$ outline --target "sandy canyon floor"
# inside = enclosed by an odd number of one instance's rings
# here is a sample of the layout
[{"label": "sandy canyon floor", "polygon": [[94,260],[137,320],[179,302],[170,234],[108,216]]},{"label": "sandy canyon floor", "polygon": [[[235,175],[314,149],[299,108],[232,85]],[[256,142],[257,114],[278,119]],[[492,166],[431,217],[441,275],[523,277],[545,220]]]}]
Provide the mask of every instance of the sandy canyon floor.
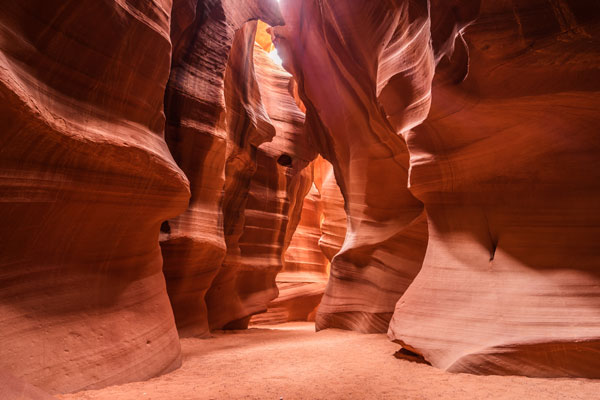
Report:
[{"label": "sandy canyon floor", "polygon": [[281,325],[255,328],[244,331],[217,332],[209,339],[182,339],[183,366],[174,372],[148,381],[127,384],[61,396],[60,399],[180,399],[332,399],[595,399],[600,399],[600,381],[581,379],[534,379],[521,377],[479,376],[447,373],[426,365],[396,359],[393,355],[399,346],[388,341],[386,335],[376,334],[365,335],[341,330],[327,330],[316,333],[312,323],[290,323]]}]

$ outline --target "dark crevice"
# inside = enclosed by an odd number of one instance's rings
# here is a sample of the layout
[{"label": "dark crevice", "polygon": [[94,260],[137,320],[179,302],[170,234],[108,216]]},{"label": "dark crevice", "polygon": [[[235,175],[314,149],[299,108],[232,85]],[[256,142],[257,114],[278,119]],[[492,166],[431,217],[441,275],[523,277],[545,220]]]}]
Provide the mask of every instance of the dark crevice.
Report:
[{"label": "dark crevice", "polygon": [[160,230],[161,232],[169,234],[171,233],[171,229],[168,221],[164,221],[161,225]]},{"label": "dark crevice", "polygon": [[491,244],[490,255],[490,257],[489,261],[493,261],[495,256],[495,254],[497,247],[497,241],[493,240]]},{"label": "dark crevice", "polygon": [[416,353],[404,348],[399,349],[394,355],[396,358],[422,364],[431,365],[422,355]]},{"label": "dark crevice", "polygon": [[429,361],[425,359],[425,357],[417,352],[418,351],[403,341],[399,339],[392,340],[401,346],[401,349],[394,353],[394,356],[399,359],[403,359],[409,361],[428,365],[432,365]]},{"label": "dark crevice", "polygon": [[285,167],[291,167],[292,165],[293,160],[292,159],[289,155],[285,154],[283,154],[277,159],[277,163]]},{"label": "dark crevice", "polygon": [[493,233],[493,230],[487,215],[484,210],[483,215],[483,217],[485,221],[487,229],[487,231],[489,239],[489,246],[490,256],[489,260],[490,262],[494,260],[497,247],[498,243],[498,239],[497,235]]}]

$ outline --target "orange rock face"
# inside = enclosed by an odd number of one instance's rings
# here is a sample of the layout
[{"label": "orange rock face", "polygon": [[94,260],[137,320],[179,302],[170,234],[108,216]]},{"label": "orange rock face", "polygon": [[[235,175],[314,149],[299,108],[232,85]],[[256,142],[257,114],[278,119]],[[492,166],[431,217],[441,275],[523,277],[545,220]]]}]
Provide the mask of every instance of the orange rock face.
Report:
[{"label": "orange rock face", "polygon": [[204,297],[224,262],[229,247],[229,257],[235,257],[236,243],[243,226],[243,214],[249,181],[255,169],[254,147],[272,138],[274,130],[264,109],[254,74],[252,58],[256,21],[244,25],[246,21],[260,18],[273,25],[282,23],[275,0],[247,0],[240,3],[231,1],[201,2],[175,2],[172,25],[173,48],[173,62],[166,94],[166,138],[173,156],[190,181],[192,195],[187,212],[163,224],[161,239],[165,277],[179,332],[183,335],[206,335],[209,331],[207,310]]},{"label": "orange rock face", "polygon": [[320,226],[323,213],[323,206],[318,188],[314,182],[304,201],[300,221],[295,231],[290,244],[285,253],[284,268],[277,276],[276,280],[279,291],[279,297],[269,304],[269,311],[274,311],[280,318],[270,322],[281,322],[307,320],[314,317],[314,313],[323,295],[328,278],[328,270],[329,262],[318,245],[321,234]]},{"label": "orange rock face", "polygon": [[507,375],[600,377],[600,279],[598,267],[600,260],[600,143],[596,132],[600,117],[600,40],[600,9],[582,1],[530,2],[484,1],[478,22],[465,32],[470,58],[470,73],[460,85],[448,80],[450,65],[440,63],[429,119],[407,136],[411,159],[410,184],[412,192],[425,204],[429,221],[429,243],[422,270],[398,304],[389,331],[390,337],[422,356],[433,365],[454,372]]},{"label": "orange rock face", "polygon": [[128,2],[126,8],[121,2],[25,1],[4,3],[0,11],[0,194],[0,369],[55,394],[149,378],[180,366],[180,347],[163,275],[158,233],[161,222],[184,211],[189,197],[188,181],[173,160],[163,138],[163,97],[169,73],[171,51],[169,35],[170,1]]},{"label": "orange rock face", "polygon": [[[300,221],[285,252],[283,270],[275,277],[279,292],[278,297],[269,303],[268,312],[253,317],[252,323],[261,324],[271,324],[292,321],[314,320],[316,310],[324,293],[329,275],[330,261],[320,244],[327,234],[328,244],[325,248],[335,254],[341,247],[345,231],[346,218],[341,195],[333,177],[331,165],[320,157],[311,164],[312,172],[312,186],[303,203]],[[326,181],[328,193],[324,191]]]},{"label": "orange rock face", "polygon": [[[236,226],[226,230],[228,253],[222,268],[207,294],[207,301],[209,308],[209,321],[211,328],[245,328],[253,314],[265,311],[269,302],[278,295],[274,278],[283,266],[283,254],[299,221],[303,200],[312,183],[309,163],[317,154],[310,148],[303,130],[304,115],[295,103],[291,91],[292,86],[291,75],[273,62],[262,48],[255,46],[254,51],[254,66],[256,71],[257,87],[275,135],[271,141],[249,149],[254,160],[253,169],[246,177],[245,192],[229,196],[232,203],[223,205],[225,212],[242,214],[235,218]],[[243,198],[243,206],[238,205]]]},{"label": "orange rock face", "polygon": [[[270,310],[255,321],[276,322],[315,318],[317,329],[338,328],[384,333],[404,347],[403,354],[448,371],[486,374],[600,378],[600,139],[600,6],[588,0],[385,0],[378,1],[284,0],[280,9],[276,0],[113,0],[95,1],[22,0],[5,2],[0,9],[0,380],[0,396],[38,397],[152,378],[181,364],[179,336],[206,336],[211,329],[246,328],[252,315]],[[281,67],[270,59],[271,35],[285,64]]]},{"label": "orange rock face", "polygon": [[24,381],[4,372],[0,371],[0,398],[7,399],[32,400],[51,400],[55,398],[36,387]]},{"label": "orange rock face", "polygon": [[334,256],[338,253],[342,246],[345,238],[347,226],[347,216],[344,207],[344,199],[336,180],[332,165],[326,161],[320,158],[315,165],[315,169],[320,177],[314,181],[318,186],[320,194],[320,200],[322,211],[320,226],[321,235],[318,241],[318,245],[325,257],[331,262]]},{"label": "orange rock face", "polygon": [[426,221],[421,202],[414,198],[407,188],[409,157],[405,142],[400,134],[424,120],[428,110],[430,79],[433,73],[432,54],[422,50],[429,42],[427,8],[414,5],[371,2],[320,2],[291,0],[284,3],[283,10],[286,26],[274,28],[275,43],[284,60],[284,65],[298,79],[300,95],[307,108],[307,123],[319,152],[331,162],[344,199],[348,220],[345,240],[341,249],[332,260],[330,279],[317,316],[317,328],[335,327],[371,332],[386,331],[396,303],[419,270],[426,246]]}]

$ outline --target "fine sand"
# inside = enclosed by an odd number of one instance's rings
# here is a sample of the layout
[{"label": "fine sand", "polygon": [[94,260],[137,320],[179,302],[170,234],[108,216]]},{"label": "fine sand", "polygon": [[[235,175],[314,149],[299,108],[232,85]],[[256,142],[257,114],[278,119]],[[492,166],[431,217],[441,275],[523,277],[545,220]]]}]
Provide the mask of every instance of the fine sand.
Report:
[{"label": "fine sand", "polygon": [[426,365],[396,359],[393,355],[399,346],[388,341],[386,335],[380,334],[367,335],[339,330],[327,330],[316,333],[312,323],[290,323],[276,326],[262,326],[243,331],[217,332],[209,339],[182,339],[183,364],[181,368],[169,374],[147,381],[109,387],[105,389],[58,396],[62,399],[163,399],[168,400],[203,399],[384,399],[536,399],[600,399],[600,381],[581,379],[534,379],[521,377],[481,376],[447,373]]}]

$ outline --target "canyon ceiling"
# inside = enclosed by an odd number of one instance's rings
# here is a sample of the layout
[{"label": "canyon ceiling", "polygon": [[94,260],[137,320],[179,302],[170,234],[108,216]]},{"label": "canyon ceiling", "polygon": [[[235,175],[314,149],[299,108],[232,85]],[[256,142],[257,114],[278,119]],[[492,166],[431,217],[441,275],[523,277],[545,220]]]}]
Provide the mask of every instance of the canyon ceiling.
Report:
[{"label": "canyon ceiling", "polygon": [[[380,0],[20,0],[1,5],[0,14],[0,381],[23,382],[53,393],[65,393],[155,377],[181,366],[180,336],[206,337],[215,329],[246,329],[250,323],[314,320],[317,329],[338,328],[370,333],[384,332],[402,347],[399,357],[417,358],[445,371],[481,374],[600,378],[600,3],[587,0]],[[274,46],[284,63],[274,61]]]}]

